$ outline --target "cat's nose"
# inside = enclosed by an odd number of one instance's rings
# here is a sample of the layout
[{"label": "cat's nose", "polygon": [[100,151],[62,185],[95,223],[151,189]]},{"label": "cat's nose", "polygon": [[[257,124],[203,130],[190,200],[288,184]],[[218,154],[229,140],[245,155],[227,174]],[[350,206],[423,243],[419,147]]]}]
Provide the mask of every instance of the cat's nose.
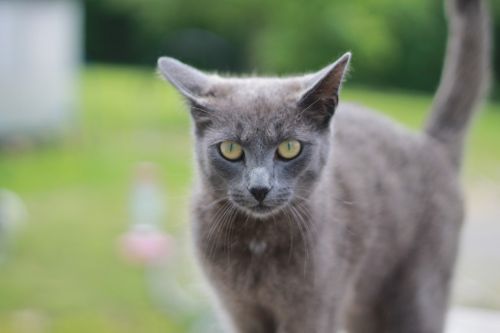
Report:
[{"label": "cat's nose", "polygon": [[268,193],[269,193],[270,189],[270,187],[261,186],[257,186],[255,187],[251,187],[249,190],[250,192],[254,197],[257,201],[262,202],[265,198]]}]

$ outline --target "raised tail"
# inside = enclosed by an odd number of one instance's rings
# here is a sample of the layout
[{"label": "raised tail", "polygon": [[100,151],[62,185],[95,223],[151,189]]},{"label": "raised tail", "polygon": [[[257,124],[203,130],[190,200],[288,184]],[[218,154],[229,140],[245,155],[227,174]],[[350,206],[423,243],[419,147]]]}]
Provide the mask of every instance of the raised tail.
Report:
[{"label": "raised tail", "polygon": [[449,35],[444,68],[441,80],[425,130],[427,134],[435,139],[443,145],[453,164],[459,169],[461,165],[465,138],[472,117],[476,108],[488,89],[490,78],[491,44],[490,19],[486,0],[446,0],[449,26]]}]

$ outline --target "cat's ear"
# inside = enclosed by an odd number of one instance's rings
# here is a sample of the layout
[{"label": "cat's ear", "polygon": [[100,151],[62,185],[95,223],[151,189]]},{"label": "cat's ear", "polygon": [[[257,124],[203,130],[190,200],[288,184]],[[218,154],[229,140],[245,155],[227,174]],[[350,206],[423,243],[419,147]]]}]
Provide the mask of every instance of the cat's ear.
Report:
[{"label": "cat's ear", "polygon": [[304,117],[306,117],[314,123],[320,128],[324,128],[328,127],[330,120],[333,115],[338,104],[340,88],[348,68],[351,57],[351,53],[346,53],[335,62],[316,73],[305,77],[306,81],[305,88],[299,100],[298,104],[300,111]]},{"label": "cat's ear", "polygon": [[192,115],[198,129],[206,128],[211,122],[210,111],[204,107],[203,98],[208,95],[212,87],[214,78],[200,71],[173,58],[167,57],[161,57],[158,61],[158,72],[167,80],[186,98],[190,105]]},{"label": "cat's ear", "polygon": [[161,57],[158,61],[158,69],[161,75],[166,79],[183,95],[188,99],[195,100],[202,98],[209,91],[211,84],[211,77],[195,68],[181,62],[173,58],[167,57]]}]

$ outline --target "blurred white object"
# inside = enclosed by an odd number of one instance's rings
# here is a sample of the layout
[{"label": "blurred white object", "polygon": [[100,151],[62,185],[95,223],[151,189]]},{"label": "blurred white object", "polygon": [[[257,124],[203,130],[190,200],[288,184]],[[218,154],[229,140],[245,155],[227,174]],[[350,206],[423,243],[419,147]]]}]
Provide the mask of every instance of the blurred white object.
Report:
[{"label": "blurred white object", "polygon": [[453,308],[449,314],[448,318],[447,333],[473,333],[477,332],[484,333],[500,333],[500,313],[492,311],[467,308]]},{"label": "blurred white object", "polygon": [[[447,322],[446,333],[500,333],[500,313],[495,311],[479,309],[457,307],[459,308],[452,308],[448,314]],[[338,333],[346,333],[348,332],[342,331]]]},{"label": "blurred white object", "polygon": [[58,134],[69,124],[76,106],[77,76],[81,56],[82,32],[82,9],[79,1],[57,0],[39,0],[35,1],[19,0],[1,0],[0,6],[0,140],[29,136],[37,137]]},{"label": "blurred white object", "polygon": [[20,197],[13,192],[9,191],[5,189],[0,189],[0,225],[2,229],[8,232],[13,232],[20,227],[27,217],[27,211],[23,202]]},{"label": "blurred white object", "polygon": [[152,163],[144,162],[137,166],[135,177],[135,182],[132,189],[130,203],[132,224],[146,224],[152,227],[160,227],[165,217],[166,207],[165,195],[159,183],[157,166]]},{"label": "blurred white object", "polygon": [[174,242],[173,238],[164,232],[162,226],[164,222],[166,209],[165,196],[158,178],[158,169],[155,164],[147,162],[143,162],[136,167],[134,183],[131,192],[129,207],[130,207],[131,223],[129,231],[121,236],[119,242],[120,252],[122,256],[130,262],[150,266],[158,265],[161,261],[166,260],[171,256],[174,250]]},{"label": "blurred white object", "polygon": [[15,193],[4,189],[0,189],[0,263],[6,256],[8,247],[17,232],[27,217],[27,211],[23,202]]}]

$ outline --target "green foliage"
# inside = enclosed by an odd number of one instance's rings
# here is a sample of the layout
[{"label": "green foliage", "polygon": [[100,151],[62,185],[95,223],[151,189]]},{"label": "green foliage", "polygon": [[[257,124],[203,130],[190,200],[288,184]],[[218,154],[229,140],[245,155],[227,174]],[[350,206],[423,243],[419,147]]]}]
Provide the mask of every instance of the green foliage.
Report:
[{"label": "green foliage", "polygon": [[126,231],[128,221],[127,203],[134,165],[141,160],[153,160],[162,167],[164,179],[170,193],[169,204],[179,209],[169,211],[169,231],[184,230],[187,200],[183,192],[188,185],[191,174],[191,153],[188,149],[189,134],[188,117],[181,110],[181,101],[151,72],[106,68],[94,68],[84,72],[81,119],[65,143],[26,153],[0,156],[0,187],[16,191],[26,202],[31,216],[10,260],[0,266],[0,332],[130,332],[183,332],[182,318],[171,318],[154,307],[150,298],[143,270],[127,265],[118,257],[116,243],[120,234]]},{"label": "green foliage", "polygon": [[[254,70],[284,73],[306,71],[318,68],[330,62],[347,50],[353,51],[353,79],[358,83],[433,91],[440,76],[447,30],[441,0],[361,0],[339,1],[311,0],[304,2],[299,0],[277,1],[253,0],[215,0],[208,2],[192,0],[86,0],[88,61],[107,62],[138,63],[153,66],[158,56],[167,54],[207,69],[250,71]],[[492,2],[497,42],[500,37],[500,6],[496,0]],[[496,50],[495,59],[498,77],[500,65],[500,52]]]}]

